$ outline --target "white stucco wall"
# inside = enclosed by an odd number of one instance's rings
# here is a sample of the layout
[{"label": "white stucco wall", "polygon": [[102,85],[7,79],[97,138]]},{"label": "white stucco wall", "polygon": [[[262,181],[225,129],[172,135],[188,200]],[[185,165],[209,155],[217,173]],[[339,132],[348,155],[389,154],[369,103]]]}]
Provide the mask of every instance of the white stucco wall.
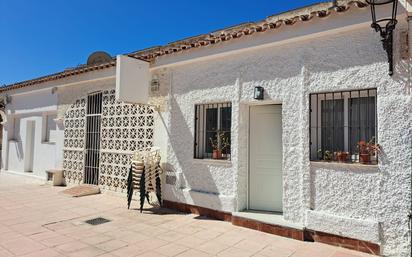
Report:
[{"label": "white stucco wall", "polygon": [[[3,169],[14,172],[24,173],[25,170],[24,163],[29,154],[26,150],[26,144],[27,140],[26,135],[26,126],[29,121],[33,121],[35,126],[34,131],[33,162],[33,167],[31,175],[43,178],[47,177],[45,171],[51,169],[60,168],[62,156],[58,149],[62,148],[63,131],[61,126],[56,126],[55,135],[53,142],[44,142],[45,118],[45,114],[56,114],[57,108],[57,96],[53,93],[51,89],[46,89],[33,92],[12,95],[11,99],[11,103],[6,106],[6,113],[8,117],[8,121],[5,127],[3,151],[2,156]],[[18,128],[13,128],[13,123],[18,123]]]},{"label": "white stucco wall", "polygon": [[[345,31],[341,31],[318,37],[270,47],[228,54],[221,57],[193,60],[189,63],[170,65],[168,69],[169,83],[162,86],[170,86],[167,129],[170,143],[167,153],[168,173],[177,175],[175,185],[166,184],[164,198],[228,212],[237,211],[247,208],[248,154],[248,109],[250,105],[281,103],[283,111],[283,140],[284,218],[312,229],[381,244],[382,254],[392,256],[409,256],[409,233],[407,216],[410,208],[411,154],[410,88],[408,82],[408,62],[399,59],[399,52],[395,52],[396,60],[395,75],[389,78],[387,60],[378,36],[367,24]],[[378,138],[384,152],[377,167],[368,168],[346,165],[334,165],[318,166],[309,162],[309,93],[364,89],[378,88]],[[194,104],[225,102],[232,102],[232,158],[231,162],[193,160],[194,120]],[[265,100],[260,102],[253,101],[253,88],[258,85],[265,87]],[[406,28],[403,19],[398,26],[399,31]],[[400,50],[398,32],[395,49]],[[180,55],[177,59],[190,59]],[[165,59],[163,63],[174,63]],[[214,52],[213,46],[209,51]]]},{"label": "white stucco wall", "polygon": [[28,116],[19,117],[21,125],[20,126],[20,138],[16,141],[9,141],[8,143],[9,151],[8,170],[18,172],[24,172],[24,161],[28,156],[25,148],[25,144],[27,140],[25,132],[27,131],[26,127],[28,121],[35,121],[35,127],[33,155],[33,167],[32,174],[36,176],[45,178],[45,171],[48,170],[58,168],[61,161],[61,155],[58,147],[60,147],[62,132],[61,130],[57,131],[57,141],[50,143],[42,141],[41,133],[44,128],[42,127],[43,119],[42,114],[32,114]]},{"label": "white stucco wall", "polygon": [[[5,92],[11,99],[11,103],[7,104],[5,112],[9,121],[4,125],[2,156],[2,169],[5,170],[22,174],[31,175],[45,179],[46,175],[45,171],[51,169],[61,169],[63,162],[63,153],[64,125],[62,121],[64,114],[67,109],[78,97],[86,95],[91,92],[115,87],[115,82],[114,78],[115,68],[105,70],[92,72],[68,78],[44,83],[34,86]],[[32,173],[25,173],[24,162],[26,154],[25,149],[26,141],[26,129],[27,121],[35,121],[35,129],[33,154],[33,169]],[[55,139],[52,143],[47,142],[43,142],[44,126],[45,124],[44,119],[46,114],[56,114],[57,118],[56,126]],[[18,120],[20,125],[18,137],[14,138],[12,130],[14,119]]]},{"label": "white stucco wall", "polygon": [[[171,96],[169,105],[170,117],[168,127],[170,144],[168,148],[168,152],[167,161],[170,169],[175,172],[178,179],[177,187],[181,187],[185,190],[174,190],[168,185],[166,185],[165,199],[182,201],[192,204],[230,212],[236,210],[236,177],[237,149],[237,137],[235,132],[232,138],[232,162],[214,162],[198,160],[193,160],[194,120],[194,104],[224,102],[232,102],[232,113],[238,113],[237,109],[236,100],[239,95],[239,87],[236,81],[237,73],[228,74],[230,78],[213,75],[199,71],[199,65],[194,66],[187,66],[183,69],[173,70]],[[238,121],[237,117],[233,116],[232,121],[232,131],[236,131],[238,127]],[[210,62],[203,65],[210,65]]]},{"label": "white stucco wall", "polygon": [[[282,104],[283,132],[283,193],[284,218],[314,230],[360,239],[380,244],[384,256],[408,256],[410,247],[407,215],[410,207],[411,159],[411,107],[409,63],[399,58],[399,33],[396,34],[395,53],[396,60],[395,75],[389,78],[385,54],[380,43],[380,37],[370,29],[369,10],[357,10],[347,14],[333,14],[328,18],[320,19],[265,33],[223,43],[213,46],[158,58],[152,68],[152,74],[159,76],[161,92],[157,95],[151,95],[150,102],[160,107],[156,118],[155,145],[161,147],[166,173],[176,180],[164,185],[163,197],[168,200],[182,202],[228,212],[239,211],[247,208],[248,166],[248,111],[250,106],[256,104]],[[320,165],[309,162],[309,93],[362,89],[377,88],[378,96],[378,136],[383,152],[378,166],[367,168],[354,165]],[[58,97],[47,95],[33,95],[44,91],[34,91],[24,96],[13,98],[13,104],[7,107],[12,115],[20,115],[24,120],[31,119],[36,121],[36,131],[42,131],[37,128],[40,113],[54,110],[61,119],[69,105],[78,98],[94,91],[114,87],[114,68],[40,85],[36,90],[65,85],[57,91]],[[193,160],[194,122],[194,104],[225,102],[232,102],[232,161]],[[36,174],[41,174],[46,166],[61,165],[61,146],[43,146],[36,142],[36,152],[54,151],[58,153],[52,160],[35,159],[45,165],[36,167]],[[22,165],[13,142],[3,149],[3,157],[8,156],[9,169],[20,170]],[[258,85],[265,87],[265,101],[253,101],[253,88]],[[397,31],[406,29],[404,20],[400,20]],[[52,94],[47,89],[44,94]],[[25,90],[10,93],[21,93]]]}]

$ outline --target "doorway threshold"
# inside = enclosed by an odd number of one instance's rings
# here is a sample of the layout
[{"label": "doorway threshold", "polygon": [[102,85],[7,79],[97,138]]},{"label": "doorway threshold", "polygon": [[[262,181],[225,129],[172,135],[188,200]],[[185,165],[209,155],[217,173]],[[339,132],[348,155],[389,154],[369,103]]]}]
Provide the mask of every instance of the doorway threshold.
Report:
[{"label": "doorway threshold", "polygon": [[238,212],[234,212],[233,211],[232,216],[254,221],[267,224],[272,225],[299,230],[304,230],[305,228],[304,226],[299,224],[288,221],[283,218],[283,214],[278,212],[270,212],[260,211],[250,210],[246,210],[244,211]]},{"label": "doorway threshold", "polygon": [[100,188],[96,185],[85,184],[81,184],[81,185],[74,186],[69,188],[62,191],[61,192],[66,195],[73,197],[80,197],[92,195],[100,194]]}]

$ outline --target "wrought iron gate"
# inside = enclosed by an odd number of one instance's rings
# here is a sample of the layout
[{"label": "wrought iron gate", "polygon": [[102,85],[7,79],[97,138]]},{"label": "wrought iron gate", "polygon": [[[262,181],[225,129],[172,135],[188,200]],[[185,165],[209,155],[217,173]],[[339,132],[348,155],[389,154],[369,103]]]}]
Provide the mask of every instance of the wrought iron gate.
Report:
[{"label": "wrought iron gate", "polygon": [[84,183],[97,185],[99,179],[100,145],[101,118],[102,108],[102,94],[100,91],[99,93],[89,94],[87,101],[86,124],[86,136],[85,159]]}]

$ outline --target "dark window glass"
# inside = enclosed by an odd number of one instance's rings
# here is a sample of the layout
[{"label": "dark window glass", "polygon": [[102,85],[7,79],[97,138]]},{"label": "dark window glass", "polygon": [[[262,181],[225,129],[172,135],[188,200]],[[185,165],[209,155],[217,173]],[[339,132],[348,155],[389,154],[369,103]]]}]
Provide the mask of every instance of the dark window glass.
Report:
[{"label": "dark window glass", "polygon": [[223,107],[219,110],[221,110],[221,130],[224,131],[230,131],[231,129],[231,107]]},{"label": "dark window glass", "polygon": [[[230,146],[231,144],[231,133],[229,132],[224,132],[223,134],[223,138],[225,141],[226,139],[229,144]],[[225,154],[229,154],[231,153],[231,149],[230,147],[226,147],[222,152]]]},{"label": "dark window glass", "polygon": [[[315,161],[359,162],[365,164],[376,164],[378,156],[374,150],[369,150],[374,148],[378,142],[377,135],[377,89],[347,91],[328,93],[322,93],[310,94],[309,98],[310,114],[309,121],[310,127],[309,131],[310,145],[310,160]],[[369,144],[367,155],[359,155],[358,145],[360,141]]]},{"label": "dark window glass", "polygon": [[207,141],[206,146],[205,153],[210,153],[210,155],[213,151],[212,142],[212,140],[216,140],[217,132],[206,132],[206,137]]},{"label": "dark window glass", "polygon": [[219,159],[230,159],[231,127],[231,103],[222,103],[220,104],[215,104],[195,105],[195,132],[194,153],[194,157],[199,159],[208,158],[215,158],[213,154],[214,150],[221,150],[218,156]]},{"label": "dark window glass", "polygon": [[215,131],[217,130],[218,122],[218,112],[217,108],[209,108],[207,109],[206,110],[206,130],[209,131]]},{"label": "dark window glass", "polygon": [[376,113],[375,102],[375,97],[361,97],[359,98],[354,98],[350,99],[350,119],[350,137],[351,141],[350,146],[350,151],[354,153],[357,149],[357,143],[362,140],[368,142],[375,137]]},{"label": "dark window glass", "polygon": [[211,140],[215,140],[217,134],[218,126],[218,109],[216,108],[209,108],[207,109],[206,110],[206,147],[205,152],[208,153],[212,153],[213,149]]},{"label": "dark window glass", "polygon": [[322,129],[321,135],[322,151],[344,151],[344,102],[343,98],[338,100],[323,100],[321,103],[321,125]]}]

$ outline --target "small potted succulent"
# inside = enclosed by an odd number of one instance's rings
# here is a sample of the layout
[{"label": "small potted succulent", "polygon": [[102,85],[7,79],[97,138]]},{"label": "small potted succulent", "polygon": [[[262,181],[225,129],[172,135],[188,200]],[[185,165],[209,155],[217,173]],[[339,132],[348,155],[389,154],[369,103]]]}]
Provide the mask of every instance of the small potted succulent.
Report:
[{"label": "small potted succulent", "polygon": [[341,151],[337,151],[339,152],[335,152],[334,155],[335,155],[338,162],[346,162],[348,158],[349,154],[349,152]]},{"label": "small potted succulent", "polygon": [[330,162],[331,161],[333,160],[333,153],[331,151],[327,150],[324,151],[321,149],[318,150],[318,155],[319,159]]},{"label": "small potted succulent", "polygon": [[223,157],[223,153],[230,145],[229,138],[225,136],[225,133],[223,132],[218,132],[215,138],[210,138],[210,142],[213,149],[212,158],[215,159],[222,159]]},{"label": "small potted succulent", "polygon": [[363,140],[359,141],[357,145],[359,153],[359,159],[361,163],[365,164],[369,164],[371,161],[371,156],[375,156],[378,152],[379,153],[381,149],[380,145],[375,143],[375,137],[373,137],[367,142]]}]

